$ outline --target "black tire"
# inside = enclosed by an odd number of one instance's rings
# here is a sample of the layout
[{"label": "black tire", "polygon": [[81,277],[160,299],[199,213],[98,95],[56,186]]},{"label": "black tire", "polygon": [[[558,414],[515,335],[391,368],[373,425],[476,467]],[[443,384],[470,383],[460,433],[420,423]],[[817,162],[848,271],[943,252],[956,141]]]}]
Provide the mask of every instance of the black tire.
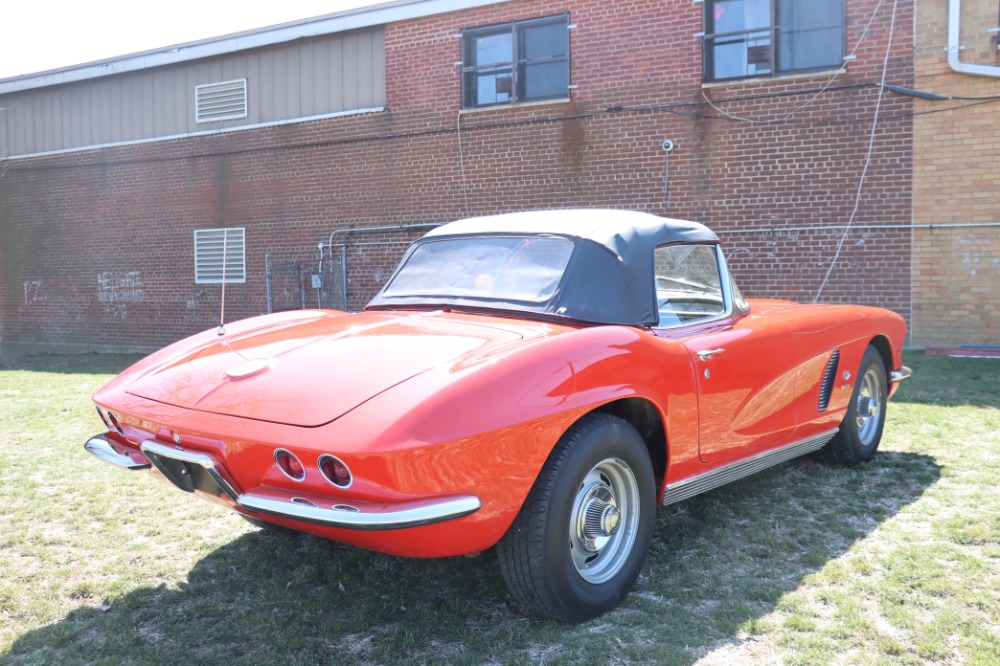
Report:
[{"label": "black tire", "polygon": [[299,531],[279,525],[254,517],[239,513],[240,517],[252,525],[261,529],[277,534],[285,536],[296,536],[300,534]]},{"label": "black tire", "polygon": [[641,437],[627,421],[607,414],[590,414],[579,421],[561,438],[546,462],[513,524],[497,546],[500,569],[513,597],[524,609],[567,622],[582,622],[613,609],[628,594],[638,576],[647,553],[655,521],[655,483],[649,454]]},{"label": "black tire", "polygon": [[874,347],[868,347],[862,359],[847,412],[838,432],[822,451],[825,460],[830,463],[849,467],[870,461],[875,457],[884,429],[888,391],[887,374],[882,357]]}]

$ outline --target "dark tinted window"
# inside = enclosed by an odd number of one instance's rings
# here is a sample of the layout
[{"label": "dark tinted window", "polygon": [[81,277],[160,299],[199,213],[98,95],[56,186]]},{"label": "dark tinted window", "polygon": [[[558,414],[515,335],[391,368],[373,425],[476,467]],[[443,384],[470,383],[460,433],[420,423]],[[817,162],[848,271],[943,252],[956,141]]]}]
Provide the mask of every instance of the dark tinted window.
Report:
[{"label": "dark tinted window", "polygon": [[545,99],[561,98],[568,96],[569,76],[569,56],[568,15],[562,15],[463,31],[463,107],[473,107]]},{"label": "dark tinted window", "polygon": [[706,0],[705,37],[705,79],[712,81],[838,67],[844,63],[844,0]]}]

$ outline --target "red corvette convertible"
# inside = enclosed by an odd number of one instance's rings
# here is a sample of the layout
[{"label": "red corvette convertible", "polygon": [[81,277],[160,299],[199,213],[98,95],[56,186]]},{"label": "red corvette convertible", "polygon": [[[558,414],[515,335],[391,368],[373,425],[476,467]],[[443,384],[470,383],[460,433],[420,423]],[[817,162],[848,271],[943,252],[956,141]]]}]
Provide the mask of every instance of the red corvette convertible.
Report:
[{"label": "red corvette convertible", "polygon": [[180,489],[229,506],[257,526],[297,530],[391,554],[416,557],[454,556],[497,547],[502,573],[517,601],[531,611],[568,621],[583,621],[615,607],[635,583],[650,543],[656,505],[679,501],[803,454],[819,450],[833,464],[852,465],[873,459],[882,434],[887,399],[909,372],[900,359],[906,324],[897,314],[876,308],[744,299],[729,272],[717,236],[702,224],[622,211],[573,210],[523,213],[463,220],[437,228],[409,247],[398,269],[364,312],[300,311],[253,318],[193,336],[149,356],[115,378],[94,396],[107,431],[88,440],[85,449],[109,463],[132,470],[153,469]]}]

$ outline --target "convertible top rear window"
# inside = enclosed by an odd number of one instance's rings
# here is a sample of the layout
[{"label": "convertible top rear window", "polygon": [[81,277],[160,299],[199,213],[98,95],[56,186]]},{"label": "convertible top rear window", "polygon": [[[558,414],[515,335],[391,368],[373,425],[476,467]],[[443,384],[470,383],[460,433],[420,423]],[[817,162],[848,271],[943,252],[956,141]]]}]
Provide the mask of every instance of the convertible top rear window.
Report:
[{"label": "convertible top rear window", "polygon": [[487,301],[542,303],[551,299],[556,292],[574,249],[573,240],[557,237],[537,237],[500,236],[496,237],[470,237],[438,240],[422,243],[411,253],[384,291],[384,296],[390,298],[428,298],[437,300],[443,298],[480,299]]}]

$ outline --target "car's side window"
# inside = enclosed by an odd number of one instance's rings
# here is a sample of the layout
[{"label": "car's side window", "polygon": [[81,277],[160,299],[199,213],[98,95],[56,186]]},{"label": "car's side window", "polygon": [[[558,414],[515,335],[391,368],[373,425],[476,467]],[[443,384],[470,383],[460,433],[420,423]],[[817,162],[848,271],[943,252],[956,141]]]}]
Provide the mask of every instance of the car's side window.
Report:
[{"label": "car's side window", "polygon": [[717,316],[726,312],[720,278],[720,272],[715,245],[667,245],[655,248],[654,259],[656,293],[660,327],[671,327]]}]

